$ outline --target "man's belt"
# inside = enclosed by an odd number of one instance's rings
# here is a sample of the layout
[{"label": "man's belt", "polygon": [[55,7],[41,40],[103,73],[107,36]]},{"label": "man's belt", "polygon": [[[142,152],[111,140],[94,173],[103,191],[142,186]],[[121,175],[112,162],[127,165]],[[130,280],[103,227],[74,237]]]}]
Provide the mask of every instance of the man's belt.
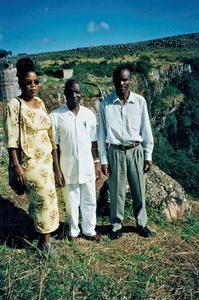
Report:
[{"label": "man's belt", "polygon": [[125,145],[117,145],[111,144],[111,146],[112,146],[116,149],[125,151],[136,147],[140,145],[140,142],[134,142],[133,144],[127,145],[123,146]]}]

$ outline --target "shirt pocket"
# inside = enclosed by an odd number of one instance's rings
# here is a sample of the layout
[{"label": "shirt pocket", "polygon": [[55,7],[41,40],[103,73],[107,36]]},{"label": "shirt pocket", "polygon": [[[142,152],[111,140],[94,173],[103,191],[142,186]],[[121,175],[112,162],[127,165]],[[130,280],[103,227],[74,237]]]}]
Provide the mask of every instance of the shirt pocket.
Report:
[{"label": "shirt pocket", "polygon": [[134,106],[127,112],[126,113],[126,118],[125,116],[126,124],[126,129],[130,131],[134,131],[138,132],[140,131],[141,115],[140,108],[135,106]]}]

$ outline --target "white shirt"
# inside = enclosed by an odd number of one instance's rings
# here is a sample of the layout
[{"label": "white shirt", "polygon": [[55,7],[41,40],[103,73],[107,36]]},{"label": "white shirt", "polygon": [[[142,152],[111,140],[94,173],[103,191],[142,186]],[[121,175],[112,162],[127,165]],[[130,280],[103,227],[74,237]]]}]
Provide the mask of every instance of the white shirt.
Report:
[{"label": "white shirt", "polygon": [[96,135],[96,119],[94,113],[89,109],[85,107],[81,106],[79,111],[77,115],[68,109],[67,105],[63,105],[55,110],[50,114],[52,121],[54,136],[55,143],[60,146],[60,166],[65,179],[66,183],[71,184],[80,184],[85,183],[91,180],[95,179],[94,164],[91,149],[92,142],[97,140]]},{"label": "white shirt", "polygon": [[108,158],[107,154],[108,144],[123,145],[129,145],[136,141],[141,142],[144,152],[144,160],[151,160],[152,153],[153,147],[153,139],[150,122],[148,114],[147,107],[145,99],[141,96],[130,91],[130,94],[124,105],[121,101],[120,101],[116,93],[110,95],[102,101],[100,105],[99,120],[99,141],[101,160],[101,164],[108,164]]}]

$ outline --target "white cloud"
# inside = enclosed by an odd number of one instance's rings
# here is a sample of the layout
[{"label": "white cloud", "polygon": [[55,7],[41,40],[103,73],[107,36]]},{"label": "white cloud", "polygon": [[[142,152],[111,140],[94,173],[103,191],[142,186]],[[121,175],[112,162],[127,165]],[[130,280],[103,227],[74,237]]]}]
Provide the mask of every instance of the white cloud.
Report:
[{"label": "white cloud", "polygon": [[0,34],[0,40],[1,42],[4,38],[2,37],[4,36]]},{"label": "white cloud", "polygon": [[101,22],[100,25],[102,29],[106,30],[110,30],[110,25],[104,22]]},{"label": "white cloud", "polygon": [[96,22],[91,21],[88,26],[87,29],[88,33],[93,33],[97,31],[104,30],[110,30],[110,25],[107,23],[103,22],[103,21],[98,24],[94,23]]},{"label": "white cloud", "polygon": [[94,22],[90,22],[87,29],[89,33],[94,33],[96,30],[96,26]]},{"label": "white cloud", "polygon": [[45,37],[44,36],[41,40],[42,43],[48,43],[50,41],[49,38]]}]

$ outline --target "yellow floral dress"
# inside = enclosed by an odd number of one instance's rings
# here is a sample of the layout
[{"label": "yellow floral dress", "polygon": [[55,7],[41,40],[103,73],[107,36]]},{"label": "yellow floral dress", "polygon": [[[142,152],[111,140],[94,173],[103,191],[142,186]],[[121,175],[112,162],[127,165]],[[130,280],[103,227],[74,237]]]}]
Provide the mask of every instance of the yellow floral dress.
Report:
[{"label": "yellow floral dress", "polygon": [[[57,197],[55,186],[52,162],[52,149],[56,149],[56,146],[53,141],[53,136],[51,120],[46,112],[44,104],[42,100],[36,97],[34,98],[40,106],[39,110],[30,108],[22,101],[21,102],[20,136],[22,152],[22,166],[24,170],[26,178],[26,192],[30,204],[29,207],[30,214],[33,218],[36,231],[37,231],[43,234],[55,231],[59,225],[59,215]],[[8,104],[6,109],[5,128],[7,140],[7,148],[19,148],[19,101],[14,97]]]}]

